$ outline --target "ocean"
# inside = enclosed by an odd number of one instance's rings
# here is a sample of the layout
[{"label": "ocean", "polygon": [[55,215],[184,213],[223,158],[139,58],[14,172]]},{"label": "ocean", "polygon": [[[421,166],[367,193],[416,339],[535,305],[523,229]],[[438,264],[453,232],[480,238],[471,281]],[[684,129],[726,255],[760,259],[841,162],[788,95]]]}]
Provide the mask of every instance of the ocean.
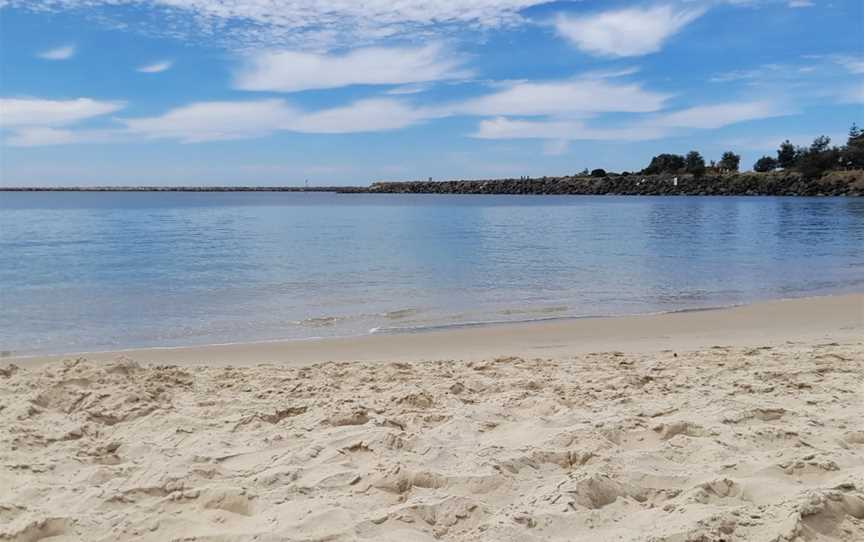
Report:
[{"label": "ocean", "polygon": [[0,349],[10,356],[161,346],[179,346],[421,331],[425,329],[515,321],[666,312],[727,306],[762,300],[864,291],[864,199],[842,198],[392,195],[312,193],[0,192]]}]

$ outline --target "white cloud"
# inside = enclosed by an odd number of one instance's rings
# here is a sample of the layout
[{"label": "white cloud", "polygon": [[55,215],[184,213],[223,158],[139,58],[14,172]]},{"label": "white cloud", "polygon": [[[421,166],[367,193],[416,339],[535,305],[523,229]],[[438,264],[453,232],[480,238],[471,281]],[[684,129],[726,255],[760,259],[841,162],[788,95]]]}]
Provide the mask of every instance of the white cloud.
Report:
[{"label": "white cloud", "polygon": [[713,129],[744,121],[768,118],[789,114],[776,105],[766,101],[752,101],[748,102],[734,102],[692,107],[666,114],[656,118],[653,123],[659,126],[705,129]]},{"label": "white cloud", "polygon": [[289,51],[258,53],[249,58],[235,78],[234,84],[236,88],[255,91],[277,91],[290,92],[311,89],[335,88],[353,85],[400,85],[466,77],[469,73],[459,68],[463,61],[459,57],[447,52],[439,43],[422,47],[361,48],[342,54],[320,54]]},{"label": "white cloud", "polygon": [[631,8],[602,12],[585,16],[570,16],[562,15],[557,18],[555,26],[559,34],[571,42],[582,51],[603,56],[626,57],[643,55],[659,51],[666,40],[703,14],[706,9],[696,8],[680,10],[668,4],[645,8]]},{"label": "white cloud", "polygon": [[667,135],[668,131],[660,128],[647,126],[635,126],[623,128],[589,128],[583,121],[569,120],[531,121],[509,119],[504,117],[500,117],[493,119],[481,121],[474,137],[485,139],[546,139],[560,141],[587,140],[614,141],[633,141],[657,139]]},{"label": "white cloud", "polygon": [[200,102],[177,108],[157,117],[123,119],[128,131],[149,138],[166,138],[177,139],[185,143],[208,141],[239,139],[263,136],[287,126],[298,117],[298,112],[279,99],[238,102]]},{"label": "white cloud", "polygon": [[138,72],[147,73],[158,73],[163,72],[169,69],[173,66],[173,61],[168,60],[164,60],[140,66],[137,69]]},{"label": "white cloud", "polygon": [[787,4],[790,8],[805,8],[814,6],[813,0],[789,0]]},{"label": "white cloud", "polygon": [[577,80],[542,82],[537,83],[523,82],[515,83],[501,91],[451,106],[458,113],[484,116],[505,115],[521,115],[525,116],[558,114],[587,115],[603,112],[649,112],[659,110],[670,95],[646,91],[636,84],[616,84],[597,79],[575,79]]},{"label": "white cloud", "polygon": [[386,91],[386,94],[391,95],[399,95],[418,94],[426,91],[430,88],[430,84],[411,84],[407,85],[396,87]]},{"label": "white cloud", "polygon": [[512,25],[523,21],[520,10],[545,3],[549,0],[398,0],[363,0],[171,0],[6,0],[7,5],[41,11],[79,10],[95,19],[112,23],[130,24],[125,11],[114,9],[119,5],[130,5],[145,10],[145,16],[137,18],[130,27],[144,33],[194,39],[201,36],[230,46],[253,50],[265,47],[289,47],[293,49],[318,50],[371,44],[387,38],[418,40],[453,34],[468,27],[475,32]]},{"label": "white cloud", "polygon": [[43,59],[50,60],[65,60],[73,57],[76,51],[75,45],[69,44],[41,52],[37,56]]},{"label": "white cloud", "polygon": [[[3,99],[4,121],[16,131],[6,143],[17,145],[57,144],[99,141],[123,141],[139,139],[171,139],[186,143],[240,139],[266,136],[276,132],[319,133],[353,133],[397,130],[432,119],[455,116],[497,117],[481,121],[475,137],[492,139],[533,138],[553,140],[546,152],[564,152],[566,140],[582,139],[631,141],[661,138],[680,129],[710,129],[738,122],[783,114],[773,103],[759,101],[726,103],[693,107],[677,111],[661,113],[668,96],[647,91],[634,84],[618,84],[606,80],[590,78],[538,83],[511,82],[485,96],[435,107],[420,107],[403,98],[389,97],[360,100],[345,105],[315,110],[302,110],[281,99],[243,101],[196,102],[170,110],[158,116],[120,119],[121,128],[105,130],[58,130],[57,126],[116,111],[123,105],[115,102],[99,102],[85,98],[67,101],[28,99]],[[624,113],[631,119],[626,124],[615,126],[588,125],[585,120],[604,113]]]},{"label": "white cloud", "polygon": [[429,113],[392,99],[361,100],[345,106],[306,112],[295,108],[279,98],[254,101],[232,102],[200,102],[177,108],[157,117],[123,119],[128,133],[155,139],[175,139],[185,143],[241,139],[265,136],[280,131],[308,133],[351,133],[396,130],[430,118]]},{"label": "white cloud", "polygon": [[108,114],[116,111],[124,107],[124,102],[106,101],[99,101],[88,98],[82,98],[67,100],[52,100],[24,98],[0,98],[0,126],[5,127],[28,126],[52,126],[68,124],[94,117]]},{"label": "white cloud", "polygon": [[388,99],[373,99],[356,102],[347,106],[334,108],[306,114],[289,128],[295,131],[310,133],[345,133],[396,130],[417,123],[430,117],[429,112],[414,108],[396,100]]},{"label": "white cloud", "polygon": [[740,122],[777,116],[785,114],[766,102],[734,102],[728,103],[693,107],[669,113],[659,114],[649,118],[631,121],[627,124],[618,126],[590,127],[583,120],[561,119],[539,120],[526,121],[500,117],[494,119],[481,121],[475,137],[487,139],[517,139],[521,138],[559,140],[637,141],[658,139],[670,136],[680,129],[714,129]]},{"label": "white cloud", "polygon": [[9,136],[2,141],[5,145],[17,147],[26,147],[91,143],[116,143],[127,139],[127,134],[120,130],[113,129],[97,130],[75,130],[64,128],[44,127],[34,127],[26,126],[12,130]]},{"label": "white cloud", "polygon": [[4,140],[4,143],[13,146],[38,146],[62,144],[68,144],[74,142],[76,138],[75,132],[70,130],[47,127],[24,127],[14,131],[11,135]]}]

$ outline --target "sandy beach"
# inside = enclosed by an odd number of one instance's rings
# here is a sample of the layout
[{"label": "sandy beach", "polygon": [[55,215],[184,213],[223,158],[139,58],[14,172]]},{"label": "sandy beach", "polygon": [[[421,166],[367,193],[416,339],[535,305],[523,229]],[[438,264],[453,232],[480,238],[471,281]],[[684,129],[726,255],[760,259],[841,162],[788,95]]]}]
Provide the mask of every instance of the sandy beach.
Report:
[{"label": "sandy beach", "polygon": [[759,303],[730,309],[620,318],[568,320],[341,339],[149,350],[0,360],[0,540],[253,540],[740,541],[864,541],[864,294]]}]

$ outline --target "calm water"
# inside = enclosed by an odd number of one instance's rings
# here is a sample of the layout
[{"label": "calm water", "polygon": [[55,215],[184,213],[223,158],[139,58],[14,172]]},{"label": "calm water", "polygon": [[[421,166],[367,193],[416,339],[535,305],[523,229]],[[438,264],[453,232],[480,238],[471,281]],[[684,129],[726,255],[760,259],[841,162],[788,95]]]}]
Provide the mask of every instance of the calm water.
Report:
[{"label": "calm water", "polygon": [[350,335],[479,322],[667,311],[734,304],[756,300],[864,290],[864,199],[448,196],[236,193],[0,193],[0,349],[25,354]]}]

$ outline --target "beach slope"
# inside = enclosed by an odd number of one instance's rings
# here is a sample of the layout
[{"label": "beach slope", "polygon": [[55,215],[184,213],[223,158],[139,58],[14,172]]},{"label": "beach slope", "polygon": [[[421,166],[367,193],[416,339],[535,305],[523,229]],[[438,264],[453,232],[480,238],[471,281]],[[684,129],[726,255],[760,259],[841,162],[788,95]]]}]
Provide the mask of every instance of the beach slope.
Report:
[{"label": "beach slope", "polygon": [[[552,356],[497,355],[498,349],[450,357],[456,346],[440,342],[447,355],[433,361],[400,360],[254,364],[239,358],[236,364],[147,364],[125,356],[108,361],[82,358],[28,365],[0,364],[0,540],[420,540],[820,541],[864,540],[864,343],[854,297],[822,299],[832,310],[795,315],[796,302],[638,319],[625,350],[556,347]],[[568,338],[553,326],[582,326],[579,321],[550,323],[551,330],[533,335],[538,343]],[[812,322],[808,332],[797,326],[795,318]],[[813,299],[796,305],[813,308]]]}]

